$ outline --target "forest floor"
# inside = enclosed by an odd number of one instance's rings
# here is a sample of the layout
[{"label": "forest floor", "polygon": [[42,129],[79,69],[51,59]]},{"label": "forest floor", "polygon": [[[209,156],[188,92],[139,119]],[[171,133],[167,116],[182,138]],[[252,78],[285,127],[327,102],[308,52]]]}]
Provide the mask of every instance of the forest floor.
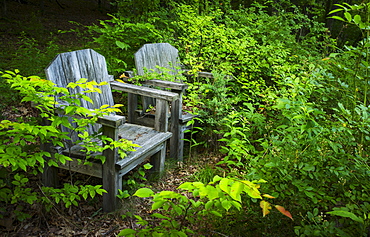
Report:
[{"label": "forest floor", "polygon": [[[21,221],[16,220],[14,212],[20,209],[18,205],[13,207],[13,213],[0,213],[5,216],[0,221],[0,236],[115,236],[124,228],[138,228],[132,215],[141,215],[150,219],[150,201],[133,197],[123,200],[121,209],[114,213],[106,214],[101,211],[102,197],[97,197],[92,200],[80,201],[78,206],[64,207],[60,204],[56,205],[48,213],[38,204],[33,205],[27,212],[31,214],[31,218]],[[12,1],[8,0],[1,3],[0,28],[0,61],[7,62],[21,44],[19,38],[22,34],[42,40],[44,36],[59,30],[68,30],[77,26],[70,23],[72,21],[87,25],[98,24],[99,20],[110,19],[107,15],[107,6],[99,10],[97,0],[79,0],[69,1],[65,0],[51,1],[44,0],[44,7],[39,3],[43,1],[29,0]],[[214,164],[219,157],[208,153],[203,155],[201,151],[196,156],[180,164],[173,163],[160,180],[144,183],[155,191],[168,190],[176,190],[179,184],[194,178],[205,164],[209,165]],[[10,105],[1,114],[7,119],[14,120],[18,117],[35,116],[35,111],[28,105],[21,104],[17,105]],[[58,42],[67,46],[74,45],[82,40],[75,34],[65,34]],[[81,175],[76,175],[73,180],[87,182],[91,184],[99,184],[101,180]],[[40,192],[41,183],[40,177],[29,176],[34,190]],[[63,180],[67,180],[69,174],[61,170],[60,175]],[[6,8],[2,4],[6,3]],[[125,219],[121,215],[126,215]]]}]

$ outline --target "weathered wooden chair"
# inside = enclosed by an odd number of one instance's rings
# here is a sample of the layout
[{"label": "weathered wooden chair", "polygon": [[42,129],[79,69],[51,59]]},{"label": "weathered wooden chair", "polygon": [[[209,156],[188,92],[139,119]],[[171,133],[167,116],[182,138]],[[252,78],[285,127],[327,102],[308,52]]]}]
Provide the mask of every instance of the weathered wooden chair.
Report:
[{"label": "weathered wooden chair", "polygon": [[[176,93],[139,86],[113,81],[113,77],[108,75],[105,58],[93,50],[89,49],[59,54],[45,70],[48,79],[60,87],[66,87],[69,82],[75,82],[81,78],[87,78],[89,81],[94,80],[99,83],[106,80],[111,85],[106,85],[101,88],[102,94],[90,93],[90,97],[94,103],[90,104],[83,100],[81,101],[81,105],[90,109],[98,108],[102,105],[107,104],[112,106],[114,104],[111,89],[119,90],[129,93],[129,107],[133,107],[130,103],[135,100],[137,95],[145,95],[156,99],[157,108],[155,116],[154,126],[150,127],[127,123],[125,123],[125,117],[112,114],[101,118],[98,121],[100,125],[89,128],[92,133],[102,126],[102,133],[107,136],[115,140],[119,138],[129,139],[141,147],[130,153],[123,159],[119,158],[117,150],[105,150],[102,155],[106,157],[104,164],[94,162],[92,166],[87,166],[79,165],[76,159],[84,155],[80,146],[73,144],[65,149],[58,151],[73,158],[73,161],[69,161],[64,165],[60,164],[58,167],[101,178],[103,183],[103,187],[108,193],[103,194],[103,210],[107,212],[115,210],[119,206],[119,201],[116,196],[118,193],[118,189],[122,189],[122,176],[150,157],[154,171],[161,172],[164,167],[166,148],[166,142],[172,135],[168,130],[168,125],[169,103],[177,100],[180,96]],[[46,167],[43,177],[44,185],[49,186],[56,184],[57,170],[55,167]],[[71,134],[72,141],[76,141],[77,135]],[[71,93],[77,93],[76,89],[69,89]]]},{"label": "weathered wooden chair", "polygon": [[[173,134],[170,140],[170,157],[179,161],[183,161],[184,133],[187,128],[186,123],[194,118],[193,115],[182,110],[182,97],[188,85],[180,81],[171,82],[173,81],[156,80],[149,80],[142,82],[143,85],[157,87],[164,89],[170,89],[170,91],[178,94],[179,98],[171,104],[170,125],[169,131]],[[161,68],[167,68],[166,72],[177,76],[180,66],[177,49],[168,43],[155,43],[153,44],[145,44],[134,54],[136,70],[138,75],[145,75],[146,72],[153,70],[158,73],[162,73]],[[142,100],[142,110],[138,111],[133,110],[129,110],[128,116],[128,120],[130,123],[141,124],[149,126],[153,126],[154,116],[146,110],[150,110],[150,106],[155,106],[155,104],[151,98],[145,97]],[[133,77],[133,72],[126,72],[126,76]]]}]

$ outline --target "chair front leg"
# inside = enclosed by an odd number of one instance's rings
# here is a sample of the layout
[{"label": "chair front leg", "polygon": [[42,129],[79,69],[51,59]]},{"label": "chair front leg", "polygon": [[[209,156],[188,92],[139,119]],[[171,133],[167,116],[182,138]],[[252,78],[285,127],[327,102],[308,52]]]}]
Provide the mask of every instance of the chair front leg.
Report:
[{"label": "chair front leg", "polygon": [[[118,159],[118,155],[117,148],[113,149],[107,149],[103,151],[103,155],[107,158],[102,167],[103,188],[108,192],[103,194],[103,212],[110,212],[114,211],[118,208],[120,203],[118,197],[117,199],[118,189],[122,189],[122,180],[119,176],[118,170],[116,168],[116,163]],[[118,140],[118,128],[120,124],[118,121],[115,125],[111,125],[107,126],[107,124],[102,124],[103,134],[104,135],[114,140]]]}]

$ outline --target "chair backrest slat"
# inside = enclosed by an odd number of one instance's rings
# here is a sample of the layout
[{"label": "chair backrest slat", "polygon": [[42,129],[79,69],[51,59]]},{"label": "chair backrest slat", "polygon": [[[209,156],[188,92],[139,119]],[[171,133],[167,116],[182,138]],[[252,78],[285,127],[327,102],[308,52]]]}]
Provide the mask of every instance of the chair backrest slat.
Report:
[{"label": "chair backrest slat", "polygon": [[161,71],[155,66],[165,67],[163,68],[171,69],[170,73],[176,75],[178,70],[177,68],[180,66],[178,55],[178,50],[174,47],[168,43],[157,43],[153,44],[146,44],[138,50],[135,54],[135,64],[137,71],[138,75],[145,75],[144,67],[148,70],[152,69],[157,72]]},{"label": "chair backrest slat", "polygon": [[[75,51],[59,54],[55,58],[45,70],[47,78],[59,87],[66,87],[71,82],[75,82],[82,78],[85,78],[89,81],[95,81],[99,83],[104,81],[109,82],[111,77],[108,74],[105,58],[93,50],[89,49]],[[85,100],[81,99],[81,106],[91,109],[99,108],[103,105],[107,104],[112,106],[114,103],[110,85],[108,84],[101,87],[102,93],[90,93],[86,94],[95,103],[91,104]],[[70,93],[74,94],[82,92],[81,88],[78,87],[74,88],[68,88]],[[71,134],[72,141],[76,141],[78,139],[77,134],[73,134],[67,129],[63,127],[63,131],[70,132]],[[98,124],[89,128],[90,133],[96,132],[100,127]]]}]

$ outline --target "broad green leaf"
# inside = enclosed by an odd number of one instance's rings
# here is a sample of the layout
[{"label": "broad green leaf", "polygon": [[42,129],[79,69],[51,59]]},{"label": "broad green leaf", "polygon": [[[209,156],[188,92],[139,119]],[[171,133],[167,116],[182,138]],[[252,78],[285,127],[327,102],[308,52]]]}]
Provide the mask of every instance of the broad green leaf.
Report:
[{"label": "broad green leaf", "polygon": [[89,193],[92,199],[93,198],[95,197],[96,191],[94,190],[89,190]]},{"label": "broad green leaf", "polygon": [[275,205],[275,208],[278,210],[284,215],[288,217],[293,220],[291,213],[284,208],[284,207],[277,205]]},{"label": "broad green leaf", "polygon": [[66,106],[65,112],[66,114],[70,114],[75,111],[75,107],[73,106],[68,106],[67,108]]},{"label": "broad green leaf", "polygon": [[360,24],[362,21],[361,20],[361,16],[359,15],[355,15],[353,19],[356,24]]},{"label": "broad green leaf", "polygon": [[221,180],[222,178],[220,176],[216,175],[215,177],[214,175],[213,182],[217,182]]},{"label": "broad green leaf", "polygon": [[230,192],[230,185],[229,187],[230,180],[226,178],[222,178],[219,184],[219,186],[221,189],[222,190],[227,193],[229,194]]},{"label": "broad green leaf", "polygon": [[182,231],[177,231],[177,233],[176,234],[181,237],[186,237],[189,236]]},{"label": "broad green leaf", "polygon": [[337,56],[337,55],[341,55],[338,53],[332,53],[328,56],[331,58],[333,58]]},{"label": "broad green leaf", "polygon": [[182,195],[177,193],[176,193],[172,191],[162,191],[158,194],[164,198],[177,198]]},{"label": "broad green leaf", "polygon": [[144,169],[148,170],[152,168],[154,166],[149,163],[145,164],[144,164],[143,168],[144,166]]},{"label": "broad green leaf", "polygon": [[365,23],[361,21],[359,24],[359,28],[362,29],[366,29],[367,27],[368,29],[367,24],[365,24]]},{"label": "broad green leaf", "polygon": [[18,164],[19,166],[22,170],[27,171],[26,165],[22,162],[21,161],[24,161],[22,160],[21,159],[19,163]]},{"label": "broad green leaf", "polygon": [[144,197],[149,197],[153,195],[154,193],[151,189],[147,188],[140,188],[142,189],[138,189],[133,195],[133,196]]},{"label": "broad green leaf", "polygon": [[170,204],[174,204],[172,206],[173,210],[175,210],[175,211],[178,215],[182,215],[183,213],[183,212],[182,208],[178,205],[172,203]]},{"label": "broad green leaf", "polygon": [[239,202],[235,201],[231,201],[231,204],[236,208],[239,210],[240,210],[242,206],[241,205]]},{"label": "broad green leaf", "polygon": [[210,185],[207,185],[205,189],[206,191],[206,195],[210,201],[211,200],[212,200],[219,197],[219,195],[218,190],[214,187]]},{"label": "broad green leaf", "polygon": [[[166,235],[163,233],[153,232],[152,235],[152,237],[161,237]],[[143,236],[143,235],[142,234],[142,236]]]},{"label": "broad green leaf", "polygon": [[35,196],[29,196],[27,197],[27,201],[29,204],[33,204],[36,199],[37,201],[37,197]]},{"label": "broad green leaf", "polygon": [[211,211],[209,212],[217,216],[222,217],[222,214],[216,211]]},{"label": "broad green leaf", "polygon": [[163,206],[163,204],[167,201],[163,200],[160,200],[162,201],[157,201],[152,204],[151,210],[155,210]]},{"label": "broad green leaf", "polygon": [[250,187],[245,185],[244,188],[244,192],[248,194],[251,197],[257,199],[262,199],[261,195],[258,189],[256,188]]},{"label": "broad green leaf", "polygon": [[304,171],[309,171],[307,172],[314,171],[315,170],[315,166],[310,164],[306,164],[303,168]]},{"label": "broad green leaf", "polygon": [[231,187],[230,196],[235,200],[241,202],[241,197],[240,195],[244,188],[244,185],[240,182],[237,181],[233,183]]},{"label": "broad green leaf", "polygon": [[208,201],[205,205],[205,209],[207,210],[211,209],[213,205],[213,201],[209,200],[211,201]]},{"label": "broad green leaf", "polygon": [[118,235],[119,236],[128,236],[133,235],[133,237],[136,233],[136,231],[132,229],[125,229],[121,231]]},{"label": "broad green leaf", "polygon": [[344,15],[347,21],[350,22],[352,21],[352,17],[350,13],[348,12],[344,12]]},{"label": "broad green leaf", "polygon": [[117,41],[115,42],[118,47],[125,50],[126,49],[130,48],[131,47],[127,44],[120,41]]},{"label": "broad green leaf", "polygon": [[339,210],[340,211],[335,211],[327,212],[327,214],[335,215],[337,216],[346,217],[351,219],[355,221],[360,223],[364,223],[364,220],[361,218],[357,216],[351,212]]},{"label": "broad green leaf", "polygon": [[221,203],[222,207],[227,211],[231,208],[232,205],[230,201],[228,200],[223,200]]},{"label": "broad green leaf", "polygon": [[103,189],[97,189],[96,192],[100,195],[104,194],[102,193],[107,193],[107,191]]},{"label": "broad green leaf", "polygon": [[260,203],[260,207],[262,208],[263,217],[267,216],[266,215],[270,213],[271,206],[270,203],[269,203],[266,201],[262,200]]}]

